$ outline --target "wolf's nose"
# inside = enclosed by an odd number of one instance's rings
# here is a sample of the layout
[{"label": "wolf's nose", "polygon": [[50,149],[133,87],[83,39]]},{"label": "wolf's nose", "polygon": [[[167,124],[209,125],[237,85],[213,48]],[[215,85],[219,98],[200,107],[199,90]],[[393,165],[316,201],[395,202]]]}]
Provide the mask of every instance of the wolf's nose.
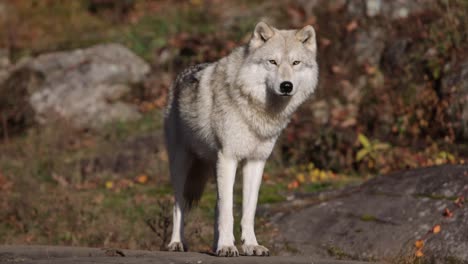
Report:
[{"label": "wolf's nose", "polygon": [[280,84],[280,92],[284,94],[289,94],[293,89],[293,84],[289,81],[285,81]]}]

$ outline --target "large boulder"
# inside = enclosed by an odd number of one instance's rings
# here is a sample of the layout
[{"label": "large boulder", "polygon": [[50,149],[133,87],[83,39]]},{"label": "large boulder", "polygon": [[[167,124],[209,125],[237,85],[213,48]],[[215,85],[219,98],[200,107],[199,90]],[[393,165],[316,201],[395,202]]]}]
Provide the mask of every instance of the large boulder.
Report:
[{"label": "large boulder", "polygon": [[149,67],[143,60],[121,45],[115,44],[109,44],[95,46],[88,49],[54,53],[42,55],[29,63],[28,67],[43,74],[45,78],[44,85],[31,95],[30,102],[36,113],[37,122],[45,123],[56,116],[69,120],[74,124],[80,126],[100,126],[110,121],[137,119],[139,115],[135,107],[119,101],[122,96],[129,92],[131,85],[142,81],[144,76],[149,72]]},{"label": "large boulder", "polygon": [[468,140],[468,59],[457,65],[447,64],[445,67],[444,76],[442,80],[441,90],[442,96],[448,101],[447,115],[452,123],[457,137],[463,141]]},{"label": "large boulder", "polygon": [[360,64],[368,63],[375,66],[379,64],[385,45],[385,32],[381,28],[377,27],[372,27],[367,30],[359,29],[356,34],[352,41],[355,45],[352,45],[354,53],[356,56],[356,61]]},{"label": "large boulder", "polygon": [[[465,263],[468,259],[468,206],[457,207],[453,200],[458,196],[466,196],[468,191],[468,165],[446,166],[425,168],[400,172],[378,177],[356,188],[347,190],[322,202],[314,202],[302,209],[292,211],[280,219],[278,223],[289,247],[296,248],[301,254],[317,257],[332,255],[356,259],[376,259],[396,261],[400,257],[414,257],[416,240],[423,239],[425,244],[422,250],[425,256],[437,263],[447,263],[448,260],[459,261],[449,263]],[[440,233],[430,233],[434,225],[441,225]],[[447,207],[453,215],[449,217],[442,215]]]},{"label": "large boulder", "polygon": [[[135,106],[121,101],[122,97],[130,91],[132,86],[136,85],[142,81],[150,69],[147,63],[123,46],[118,44],[102,44],[85,49],[63,52],[57,52],[41,55],[33,59],[24,60],[10,69],[9,77],[0,84],[0,97],[9,97],[12,102],[16,100],[27,103],[27,108],[32,108],[35,121],[41,124],[45,124],[59,120],[63,120],[78,128],[92,128],[99,127],[108,122],[120,120],[124,121],[138,119],[140,115]],[[13,97],[8,95],[16,92],[21,94],[22,98],[17,96]],[[29,78],[17,78],[25,75]],[[12,109],[4,109],[6,113]]]}]

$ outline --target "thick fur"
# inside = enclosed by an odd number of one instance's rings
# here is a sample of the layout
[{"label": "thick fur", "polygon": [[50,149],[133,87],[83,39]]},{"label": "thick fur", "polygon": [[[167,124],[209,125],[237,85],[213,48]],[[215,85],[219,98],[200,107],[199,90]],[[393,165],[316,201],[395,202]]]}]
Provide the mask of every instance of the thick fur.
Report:
[{"label": "thick fur", "polygon": [[[258,192],[265,162],[269,156],[280,133],[286,126],[295,110],[312,95],[317,84],[318,70],[316,59],[316,41],[314,29],[309,25],[300,30],[279,30],[261,22],[256,27],[248,44],[234,50],[230,55],[213,63],[196,65],[185,70],[177,78],[170,92],[168,105],[165,115],[165,132],[170,164],[171,178],[175,194],[174,219],[173,232],[169,250],[179,251],[186,250],[183,238],[183,227],[184,209],[200,199],[205,183],[211,173],[216,176],[218,198],[214,248],[219,256],[239,256],[238,250],[234,245],[232,204],[233,200],[233,188],[237,166],[243,164],[243,214],[241,222],[242,230],[243,253],[247,255],[269,255],[268,248],[258,245],[253,228]],[[281,88],[284,82],[290,82],[293,88],[287,95]]]},{"label": "thick fur", "polygon": [[198,202],[203,194],[204,188],[208,179],[214,174],[214,169],[210,163],[203,160],[199,158],[194,155],[192,163],[187,175],[184,186],[184,197],[186,204],[186,206],[189,210],[193,205],[193,204]]}]

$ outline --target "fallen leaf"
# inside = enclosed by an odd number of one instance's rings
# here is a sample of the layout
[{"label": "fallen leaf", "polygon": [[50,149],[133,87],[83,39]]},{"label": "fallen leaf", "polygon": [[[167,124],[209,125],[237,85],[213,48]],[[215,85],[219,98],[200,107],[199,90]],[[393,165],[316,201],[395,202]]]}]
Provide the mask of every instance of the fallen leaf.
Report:
[{"label": "fallen leaf", "polygon": [[321,46],[326,47],[330,45],[331,45],[331,40],[330,40],[326,38],[320,38],[320,42]]},{"label": "fallen leaf", "polygon": [[108,189],[112,189],[114,185],[112,181],[106,181],[105,183],[105,187]]},{"label": "fallen leaf", "polygon": [[422,240],[418,240],[415,242],[415,246],[419,251],[422,247],[423,249],[424,243],[424,241]]},{"label": "fallen leaf", "polygon": [[415,256],[418,257],[423,257],[424,255],[421,249],[420,249],[416,251]]},{"label": "fallen leaf", "polygon": [[463,196],[459,196],[454,202],[454,204],[458,206],[458,207],[462,207],[462,206],[464,202],[464,198]]},{"label": "fallen leaf", "polygon": [[447,218],[449,218],[453,216],[453,212],[451,211],[447,208],[444,210],[443,216]]},{"label": "fallen leaf", "polygon": [[346,30],[349,32],[355,31],[358,27],[358,22],[356,20],[352,20],[351,22],[346,25]]},{"label": "fallen leaf", "polygon": [[325,171],[321,171],[319,177],[321,181],[324,181],[328,179],[328,176],[326,172]]},{"label": "fallen leaf", "polygon": [[432,232],[435,234],[439,233],[441,230],[441,226],[440,225],[436,225],[432,228]]},{"label": "fallen leaf", "polygon": [[337,65],[333,65],[331,68],[332,73],[337,74],[342,74],[344,72],[342,68],[341,67]]},{"label": "fallen leaf", "polygon": [[373,75],[377,72],[377,68],[375,66],[369,65],[365,65],[364,69],[367,75]]},{"label": "fallen leaf", "polygon": [[288,184],[288,189],[292,190],[293,189],[297,189],[299,186],[299,182],[296,180],[292,181],[292,182]]},{"label": "fallen leaf", "polygon": [[67,180],[62,176],[54,173],[52,173],[52,177],[58,184],[59,185],[62,187],[67,187],[69,184]]},{"label": "fallen leaf", "polygon": [[299,173],[297,176],[297,180],[301,183],[304,183],[305,181],[305,175],[303,173]]},{"label": "fallen leaf", "polygon": [[148,179],[148,176],[146,174],[142,174],[140,175],[136,178],[136,182],[141,183],[139,184],[143,184],[147,183]]}]

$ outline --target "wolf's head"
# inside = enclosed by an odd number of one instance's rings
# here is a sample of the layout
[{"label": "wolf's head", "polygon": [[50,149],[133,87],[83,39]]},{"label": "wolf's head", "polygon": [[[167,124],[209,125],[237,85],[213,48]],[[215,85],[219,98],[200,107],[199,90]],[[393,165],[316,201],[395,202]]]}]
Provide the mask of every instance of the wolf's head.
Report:
[{"label": "wolf's head", "polygon": [[313,26],[307,26],[299,30],[279,30],[270,26],[263,22],[259,22],[256,26],[246,50],[244,61],[238,75],[238,81],[244,94],[247,94],[259,102],[267,103],[268,100],[286,100],[300,104],[311,95],[317,85],[318,73],[318,66],[316,60],[317,49],[315,32]]}]

